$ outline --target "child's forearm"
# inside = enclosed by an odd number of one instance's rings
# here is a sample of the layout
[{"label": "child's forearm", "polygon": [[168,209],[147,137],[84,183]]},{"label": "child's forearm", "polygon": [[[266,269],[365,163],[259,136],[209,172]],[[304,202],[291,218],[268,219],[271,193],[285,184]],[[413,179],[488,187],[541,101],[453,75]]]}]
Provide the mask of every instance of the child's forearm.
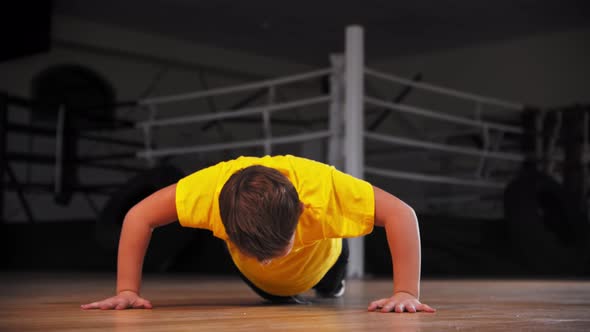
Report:
[{"label": "child's forearm", "polygon": [[375,200],[375,225],[385,227],[389,247],[393,261],[394,287],[394,293],[399,292],[404,292],[409,293],[418,299],[420,291],[420,237],[416,215],[411,207],[393,195],[374,186]]},{"label": "child's forearm", "polygon": [[421,263],[420,238],[416,215],[413,210],[408,205],[403,208],[396,209],[396,214],[389,217],[384,226],[386,230],[388,242],[393,262],[394,288],[394,293],[399,292],[405,292],[413,295],[418,299],[420,295],[420,271]]},{"label": "child's forearm", "polygon": [[420,266],[421,262],[420,243],[420,237],[416,214],[412,208],[396,197],[374,186],[375,200],[375,225],[385,227],[390,251],[393,262],[394,282],[394,292],[391,296],[374,301],[368,306],[369,311],[394,312],[436,312],[433,308],[419,301],[420,291]]},{"label": "child's forearm", "polygon": [[139,294],[141,283],[141,278],[143,262],[151,236],[152,230],[157,227],[169,224],[177,220],[177,216],[175,204],[175,194],[176,184],[172,184],[152,194],[133,207],[126,215],[123,225],[120,238],[118,257],[117,288],[117,293],[127,290],[132,291]]},{"label": "child's forearm", "polygon": [[117,294],[123,291],[132,291],[139,294],[141,285],[143,261],[151,236],[152,228],[131,210],[125,218],[122,229],[119,245],[117,273]]}]

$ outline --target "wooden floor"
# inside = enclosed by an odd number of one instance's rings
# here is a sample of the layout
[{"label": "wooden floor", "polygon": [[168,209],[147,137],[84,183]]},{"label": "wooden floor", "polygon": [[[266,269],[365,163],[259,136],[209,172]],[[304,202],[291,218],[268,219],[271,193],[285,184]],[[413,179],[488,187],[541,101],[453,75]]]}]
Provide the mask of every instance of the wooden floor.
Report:
[{"label": "wooden floor", "polygon": [[114,275],[78,274],[15,273],[0,273],[0,331],[118,331],[263,331],[445,331],[466,330],[489,331],[590,331],[590,281],[544,281],[522,280],[505,281],[485,280],[427,280],[423,282],[423,301],[439,310],[433,314],[387,314],[367,312],[366,307],[371,300],[388,295],[391,289],[390,280],[353,280],[348,282],[347,292],[343,299],[315,301],[312,305],[276,306],[265,304],[238,279],[218,279],[189,276],[146,276],[143,295],[154,303],[154,310],[82,311],[78,305],[112,295],[114,284]]}]

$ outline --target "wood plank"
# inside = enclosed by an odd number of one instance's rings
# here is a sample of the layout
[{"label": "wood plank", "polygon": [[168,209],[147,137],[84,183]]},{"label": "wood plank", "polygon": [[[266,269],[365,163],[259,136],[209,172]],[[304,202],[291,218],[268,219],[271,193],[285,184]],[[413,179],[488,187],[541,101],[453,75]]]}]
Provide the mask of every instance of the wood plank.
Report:
[{"label": "wood plank", "polygon": [[423,282],[422,300],[439,310],[434,314],[387,314],[366,312],[366,307],[371,300],[387,296],[391,291],[391,280],[350,280],[347,285],[347,293],[343,298],[332,300],[313,300],[313,292],[305,295],[312,298],[313,304],[277,306],[264,303],[237,278],[184,275],[146,275],[143,295],[153,302],[154,310],[99,311],[84,311],[79,309],[80,304],[110,296],[114,290],[114,274],[61,274],[0,272],[0,331],[176,331],[199,330],[234,331],[283,331],[288,330],[309,331],[377,331],[388,330],[411,331],[454,331],[460,329],[485,331],[526,330],[562,331],[590,331],[590,281],[584,280],[427,280]]}]

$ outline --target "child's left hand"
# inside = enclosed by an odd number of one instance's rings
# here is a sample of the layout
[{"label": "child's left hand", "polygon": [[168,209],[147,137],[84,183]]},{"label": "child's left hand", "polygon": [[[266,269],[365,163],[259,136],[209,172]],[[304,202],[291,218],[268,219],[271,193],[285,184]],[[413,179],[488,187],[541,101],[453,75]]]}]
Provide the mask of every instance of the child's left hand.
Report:
[{"label": "child's left hand", "polygon": [[425,304],[422,304],[416,297],[411,294],[404,292],[396,292],[392,297],[388,298],[384,298],[373,302],[369,305],[368,310],[369,311],[392,312],[401,313],[405,311],[410,313],[421,312],[427,312],[431,313],[436,311],[435,309]]}]

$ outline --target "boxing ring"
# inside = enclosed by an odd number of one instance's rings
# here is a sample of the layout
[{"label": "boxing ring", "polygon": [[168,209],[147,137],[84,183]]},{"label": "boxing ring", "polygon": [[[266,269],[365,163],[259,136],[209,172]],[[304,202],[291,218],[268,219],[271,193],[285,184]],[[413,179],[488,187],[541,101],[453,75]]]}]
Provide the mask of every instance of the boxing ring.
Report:
[{"label": "boxing ring", "polygon": [[[300,74],[247,84],[140,100],[138,104],[148,112],[146,119],[137,123],[135,127],[143,131],[144,147],[135,155],[153,164],[157,158],[225,150],[257,147],[262,148],[265,155],[275,153],[274,147],[281,144],[311,142],[325,145],[327,149],[326,155],[319,158],[352,175],[361,178],[368,174],[388,178],[399,178],[407,180],[463,186],[470,186],[500,189],[505,188],[506,182],[492,179],[483,167],[492,159],[513,162],[516,166],[526,158],[522,153],[501,151],[500,146],[505,134],[520,135],[524,133],[521,127],[485,120],[482,113],[487,108],[501,109],[511,113],[524,111],[524,105],[416,81],[368,68],[364,64],[363,28],[351,25],[346,31],[345,53],[331,56],[331,67]],[[371,106],[409,115],[473,128],[480,132],[483,148],[479,149],[374,132],[365,128],[365,108]],[[477,158],[478,163],[471,176],[461,177],[403,171],[365,164],[365,146],[377,142],[467,156]],[[234,142],[165,147],[154,147],[154,130],[166,127],[242,118],[258,116],[262,137]],[[393,102],[367,95],[364,85],[366,80],[375,80],[387,84],[403,85],[471,103],[474,107],[474,117],[463,117],[446,112]],[[166,115],[165,106],[180,102],[235,94],[261,89],[266,90],[267,104],[233,110],[225,110],[210,114],[186,115],[172,117]],[[328,109],[328,124],[323,128],[303,131],[295,134],[283,135],[274,135],[271,116],[283,112],[300,111],[304,108],[321,107]],[[316,95],[296,100],[276,101],[277,91],[287,85],[318,79],[329,80],[329,93]],[[349,276],[361,276],[363,272],[363,242],[359,239],[352,239]]]}]

